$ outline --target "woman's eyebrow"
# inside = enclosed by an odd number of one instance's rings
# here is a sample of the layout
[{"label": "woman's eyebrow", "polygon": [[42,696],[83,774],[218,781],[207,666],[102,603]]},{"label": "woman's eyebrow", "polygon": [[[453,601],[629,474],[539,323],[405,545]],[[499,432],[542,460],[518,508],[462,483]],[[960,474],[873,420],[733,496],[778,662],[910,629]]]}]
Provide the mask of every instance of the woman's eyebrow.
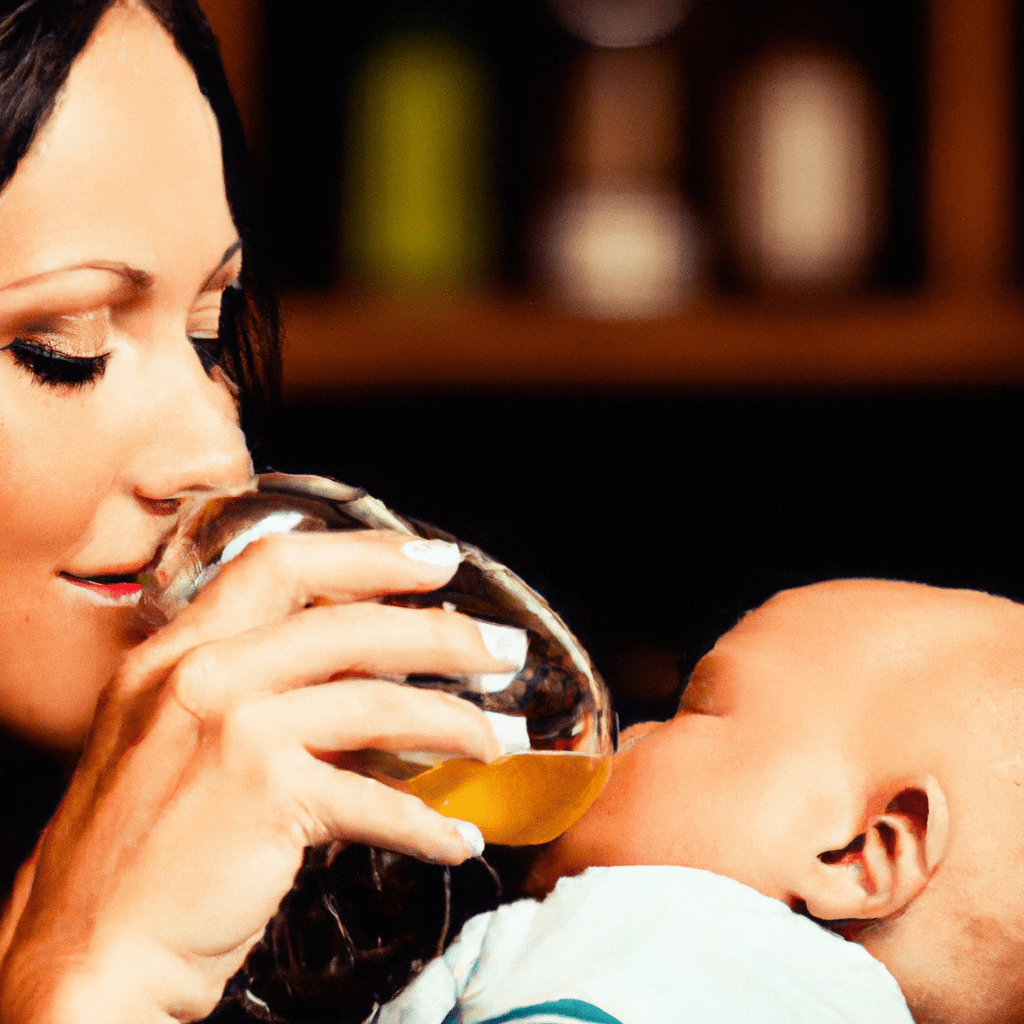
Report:
[{"label": "woman's eyebrow", "polygon": [[134,295],[144,294],[153,284],[153,275],[124,263],[109,261],[88,261],[46,271],[0,286],[0,323],[8,324],[13,318],[22,321],[27,317],[114,305],[128,300]]},{"label": "woman's eyebrow", "polygon": [[241,238],[235,240],[225,251],[217,267],[209,277],[203,286],[203,290],[210,290],[213,283],[224,268],[241,249],[243,244]]},{"label": "woman's eyebrow", "polygon": [[[0,316],[8,311],[12,305],[24,301],[21,297],[26,292],[32,304],[51,301],[50,291],[54,288],[64,291],[60,279],[65,275],[89,271],[107,272],[116,275],[131,291],[139,293],[149,290],[154,282],[154,274],[120,261],[88,260],[82,262],[54,268],[16,280],[0,286]],[[242,239],[236,239],[224,252],[217,266],[203,286],[204,291],[211,289],[218,276],[242,248]]]},{"label": "woman's eyebrow", "polygon": [[144,291],[151,287],[154,275],[119,261],[87,261],[85,262],[52,269],[0,286],[0,292],[9,292],[29,288],[45,282],[49,279],[58,275],[83,270],[95,270],[111,272],[123,278],[139,291]]}]

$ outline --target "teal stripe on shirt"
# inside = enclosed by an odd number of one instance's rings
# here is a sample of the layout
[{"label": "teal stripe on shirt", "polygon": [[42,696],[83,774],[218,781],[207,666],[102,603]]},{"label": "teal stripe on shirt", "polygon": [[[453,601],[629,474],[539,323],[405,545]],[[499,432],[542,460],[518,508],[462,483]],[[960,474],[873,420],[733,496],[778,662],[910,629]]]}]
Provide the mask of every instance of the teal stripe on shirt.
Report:
[{"label": "teal stripe on shirt", "polygon": [[[531,1018],[542,1015],[559,1018],[564,1021],[576,1021],[588,1024],[622,1024],[617,1019],[589,1003],[574,999],[562,999],[518,1008],[496,1017],[490,1018],[481,1024],[505,1024],[512,1021],[527,1021]],[[461,1024],[463,1018],[457,1005],[446,1017],[442,1024]]]}]

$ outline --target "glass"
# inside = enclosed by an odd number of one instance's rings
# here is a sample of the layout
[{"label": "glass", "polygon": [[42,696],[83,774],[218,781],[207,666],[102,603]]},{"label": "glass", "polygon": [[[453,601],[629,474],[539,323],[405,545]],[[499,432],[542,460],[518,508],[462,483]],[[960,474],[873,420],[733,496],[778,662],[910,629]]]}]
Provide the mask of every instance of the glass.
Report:
[{"label": "glass", "polygon": [[487,644],[518,669],[506,673],[450,677],[414,675],[399,681],[415,686],[442,689],[478,705],[493,723],[504,753],[489,766],[468,758],[413,751],[396,754],[373,750],[360,751],[345,758],[345,766],[418,796],[441,813],[476,822],[488,843],[523,846],[547,842],[559,835],[587,810],[607,781],[616,740],[616,726],[607,690],[585,651],[545,601],[505,566],[437,528],[398,516],[364,491],[321,477],[267,474],[254,478],[251,490],[195,497],[152,571],[143,575],[140,613],[149,627],[160,627],[186,606],[221,567],[253,541],[268,534],[376,529],[457,543],[464,557],[450,583],[435,592],[388,596],[383,602],[410,607],[447,607],[481,622]]}]

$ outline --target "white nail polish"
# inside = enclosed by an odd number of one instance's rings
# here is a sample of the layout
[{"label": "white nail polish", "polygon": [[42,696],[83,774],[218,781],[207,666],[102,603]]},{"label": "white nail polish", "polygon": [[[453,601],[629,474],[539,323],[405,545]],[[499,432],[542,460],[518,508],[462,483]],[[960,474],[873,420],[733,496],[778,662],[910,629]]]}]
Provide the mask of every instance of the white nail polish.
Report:
[{"label": "white nail polish", "polygon": [[473,619],[474,624],[478,628],[485,647],[493,657],[510,665],[518,672],[525,665],[528,646],[528,636],[524,629]]},{"label": "white nail polish", "polygon": [[527,751],[531,749],[531,745],[525,717],[506,714],[497,712],[485,711],[484,713],[490,724],[500,745],[502,755]]},{"label": "white nail polish", "polygon": [[477,857],[481,855],[485,848],[485,841],[479,828],[474,823],[459,819],[452,819],[452,823],[472,856]]},{"label": "white nail polish", "polygon": [[439,540],[430,540],[418,539],[409,541],[402,545],[401,551],[404,556],[412,560],[443,568],[456,567],[462,560],[463,556],[457,544]]}]

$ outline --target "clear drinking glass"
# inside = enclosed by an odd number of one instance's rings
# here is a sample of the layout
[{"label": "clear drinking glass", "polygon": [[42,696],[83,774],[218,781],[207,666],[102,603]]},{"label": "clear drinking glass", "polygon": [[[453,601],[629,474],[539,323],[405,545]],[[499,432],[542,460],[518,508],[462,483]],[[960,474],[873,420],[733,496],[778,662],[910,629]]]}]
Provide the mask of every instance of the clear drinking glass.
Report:
[{"label": "clear drinking glass", "polygon": [[474,703],[488,715],[502,744],[503,755],[489,766],[468,758],[413,751],[396,754],[368,749],[346,758],[345,766],[418,796],[440,812],[477,823],[488,843],[529,846],[554,839],[585,812],[607,781],[617,732],[607,690],[585,651],[545,601],[505,566],[436,528],[398,516],[364,491],[321,477],[267,474],[254,478],[250,490],[194,498],[152,572],[143,574],[140,613],[150,627],[158,627],[173,618],[220,569],[250,542],[264,535],[297,531],[387,530],[425,539],[444,539],[458,544],[464,558],[451,581],[438,591],[387,597],[386,603],[411,607],[450,607],[482,623],[486,642],[503,659],[520,667],[502,675],[410,676],[401,681],[414,686],[442,689]]}]

